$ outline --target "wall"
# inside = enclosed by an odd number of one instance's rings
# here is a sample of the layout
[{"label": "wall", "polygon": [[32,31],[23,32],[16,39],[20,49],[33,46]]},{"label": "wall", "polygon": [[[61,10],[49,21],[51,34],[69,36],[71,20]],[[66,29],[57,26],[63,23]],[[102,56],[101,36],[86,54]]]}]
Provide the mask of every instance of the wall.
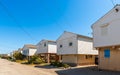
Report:
[{"label": "wall", "polygon": [[[101,47],[106,46],[119,45],[120,43],[120,41],[118,41],[120,37],[119,33],[120,27],[119,23],[120,24],[120,6],[118,6],[114,8],[108,13],[94,24],[93,25],[92,27],[93,29],[94,45],[94,47]],[[102,29],[101,31],[101,27],[105,26],[103,25],[107,25],[107,34],[103,35],[101,33]],[[117,13],[115,10],[116,8],[119,9],[119,10]]]},{"label": "wall", "polygon": [[95,64],[95,55],[92,55],[92,58],[87,58],[86,60],[86,55],[79,55],[78,58],[78,64],[81,65],[88,65]]},{"label": "wall", "polygon": [[[38,44],[37,45],[37,50],[36,54],[44,53],[48,53],[48,42],[44,40],[42,41]],[[46,46],[43,45],[46,43]]]},{"label": "wall", "polygon": [[22,52],[23,55],[27,56],[29,52],[28,51],[30,50],[26,49],[25,51],[25,48]]},{"label": "wall", "polygon": [[81,65],[88,65],[95,64],[95,55],[92,55],[92,58],[87,58],[86,60],[86,55],[62,55],[62,62],[65,63],[76,66]]},{"label": "wall", "polygon": [[62,58],[62,62],[65,63],[72,64],[73,65],[77,64],[77,55],[63,55]]},{"label": "wall", "polygon": [[35,54],[37,50],[38,49],[29,49],[29,54],[27,55],[31,56],[35,55]]},{"label": "wall", "polygon": [[93,41],[94,40],[90,39],[79,37],[78,40],[78,54],[87,54],[98,55],[98,51],[93,48]]},{"label": "wall", "polygon": [[100,69],[111,70],[116,71],[120,71],[120,50],[116,49],[109,48],[111,49],[110,56],[110,58],[105,58],[104,55],[104,49],[106,48],[103,48],[99,50],[99,67]]},{"label": "wall", "polygon": [[[64,32],[62,36],[61,34],[61,36],[57,41],[57,54],[61,55],[68,54],[77,54],[77,38],[76,34],[73,34],[68,32]],[[69,46],[69,43],[72,42],[72,46]],[[62,45],[62,47],[59,46]]]},{"label": "wall", "polygon": [[57,47],[56,43],[50,42],[49,41],[48,48],[48,53],[57,53]]}]

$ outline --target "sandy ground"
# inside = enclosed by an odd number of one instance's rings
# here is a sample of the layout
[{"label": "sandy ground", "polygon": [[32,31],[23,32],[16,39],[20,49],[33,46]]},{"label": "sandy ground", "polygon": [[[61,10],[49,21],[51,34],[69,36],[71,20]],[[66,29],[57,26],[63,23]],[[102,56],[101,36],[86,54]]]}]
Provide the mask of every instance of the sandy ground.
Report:
[{"label": "sandy ground", "polygon": [[34,68],[34,67],[20,64],[13,62],[8,61],[3,59],[0,59],[0,75],[57,75],[56,72],[51,71],[53,70],[43,69],[44,68],[40,69],[41,68],[37,69],[39,68]]},{"label": "sandy ground", "polygon": [[56,68],[54,68],[50,66],[44,66],[46,67],[40,66],[35,66],[37,67],[32,66],[24,65],[13,62],[7,61],[9,60],[0,59],[0,75],[120,75],[120,72],[105,71],[99,71],[96,66],[88,66],[90,67],[86,66],[78,67],[73,67],[70,69]]}]

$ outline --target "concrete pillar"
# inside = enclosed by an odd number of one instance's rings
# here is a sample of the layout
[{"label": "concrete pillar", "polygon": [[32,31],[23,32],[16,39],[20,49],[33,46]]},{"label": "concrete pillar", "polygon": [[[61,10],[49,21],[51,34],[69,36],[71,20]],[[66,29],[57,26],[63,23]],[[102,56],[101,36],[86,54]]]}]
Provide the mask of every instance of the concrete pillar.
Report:
[{"label": "concrete pillar", "polygon": [[59,55],[59,62],[62,62],[62,57],[63,56]]},{"label": "concrete pillar", "polygon": [[50,54],[47,54],[47,63],[50,63]]},{"label": "concrete pillar", "polygon": [[77,55],[77,64],[76,64],[78,67],[79,63],[79,55]]}]

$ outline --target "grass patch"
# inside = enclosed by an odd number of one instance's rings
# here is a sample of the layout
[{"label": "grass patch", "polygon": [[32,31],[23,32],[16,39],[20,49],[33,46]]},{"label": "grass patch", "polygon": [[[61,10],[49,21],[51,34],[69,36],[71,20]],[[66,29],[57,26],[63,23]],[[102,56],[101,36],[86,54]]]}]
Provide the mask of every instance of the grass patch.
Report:
[{"label": "grass patch", "polygon": [[27,62],[27,60],[16,60],[17,63],[22,63]]}]

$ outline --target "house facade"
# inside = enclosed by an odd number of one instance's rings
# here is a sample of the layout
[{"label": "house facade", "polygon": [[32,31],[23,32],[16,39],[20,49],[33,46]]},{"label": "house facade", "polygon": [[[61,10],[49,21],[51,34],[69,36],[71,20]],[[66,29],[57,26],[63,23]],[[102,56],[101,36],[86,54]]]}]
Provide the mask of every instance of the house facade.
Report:
[{"label": "house facade", "polygon": [[23,46],[25,47],[22,48],[22,54],[26,56],[31,56],[35,55],[35,54],[37,50],[36,46],[31,44],[27,44]]},{"label": "house facade", "polygon": [[93,33],[94,42],[94,46],[99,52],[99,67],[100,69],[111,70],[116,71],[120,71],[120,64],[119,66],[120,61],[119,57],[120,57],[120,34],[119,36],[120,32],[120,5],[116,5],[116,6],[101,18],[96,22],[92,25]]},{"label": "house facade", "polygon": [[22,53],[24,51],[22,50],[24,49],[20,48],[19,47],[18,52]]},{"label": "house facade", "polygon": [[37,54],[42,58],[48,63],[52,62],[53,61],[57,61],[58,60],[58,56],[56,55],[57,53],[57,46],[55,41],[47,40],[44,40],[40,41],[37,45],[37,50],[36,54]]},{"label": "house facade", "polygon": [[93,43],[92,44],[93,40],[91,37],[89,37],[85,36],[76,34],[74,33],[69,32],[65,31],[57,40],[57,53],[60,57],[59,56],[61,62],[62,61],[64,63],[66,63],[74,66],[83,65],[95,64],[95,58],[98,54],[99,53],[95,50],[93,50],[93,45],[92,47]]}]

